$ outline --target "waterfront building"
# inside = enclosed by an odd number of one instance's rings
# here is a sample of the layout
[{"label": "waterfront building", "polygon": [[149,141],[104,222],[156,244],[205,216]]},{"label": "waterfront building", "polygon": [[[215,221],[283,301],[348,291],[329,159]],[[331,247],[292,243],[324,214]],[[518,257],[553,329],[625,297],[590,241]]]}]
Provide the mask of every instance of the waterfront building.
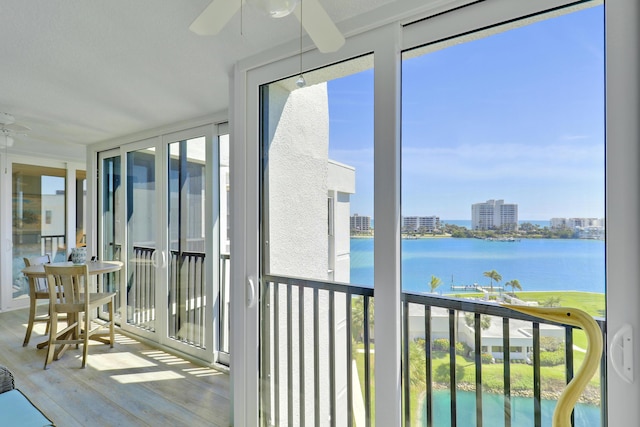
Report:
[{"label": "waterfront building", "polygon": [[432,232],[440,228],[440,218],[437,216],[407,216],[402,218],[402,231],[405,232]]},{"label": "waterfront building", "polygon": [[476,203],[472,205],[472,230],[504,230],[513,231],[518,229],[518,204],[505,204],[503,199],[495,200],[492,199],[482,203]]},{"label": "waterfront building", "polygon": [[604,219],[600,218],[588,218],[584,217],[580,218],[576,217],[574,218],[551,218],[550,222],[551,224],[551,228],[556,229],[566,228],[573,229],[591,227],[604,227]]},{"label": "waterfront building", "polygon": [[[510,360],[529,362],[534,348],[533,337],[534,333],[532,323],[523,320],[511,319],[509,323]],[[503,360],[504,330],[502,318],[489,316],[489,321],[486,327],[481,330],[481,354],[491,354],[494,360],[499,361]],[[449,310],[439,307],[431,307],[430,332],[431,342],[438,339],[449,339]],[[425,339],[424,324],[424,310],[422,306],[411,304],[409,308],[408,335],[411,340]],[[473,324],[465,315],[456,316],[454,330],[458,332],[457,341],[464,343],[471,352],[475,351],[475,337]],[[559,326],[546,324],[539,324],[539,330],[540,336],[554,338],[560,340],[564,338],[565,329]]]},{"label": "waterfront building", "polygon": [[363,231],[367,232],[371,230],[371,216],[362,216],[357,214],[357,213],[350,217],[350,227],[351,231],[363,232]]}]

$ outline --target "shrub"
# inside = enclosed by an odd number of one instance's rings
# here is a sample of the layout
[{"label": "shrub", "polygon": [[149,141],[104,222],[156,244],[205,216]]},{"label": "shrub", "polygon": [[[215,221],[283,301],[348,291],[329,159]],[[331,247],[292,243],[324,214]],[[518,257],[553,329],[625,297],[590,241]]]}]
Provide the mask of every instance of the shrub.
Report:
[{"label": "shrub", "polygon": [[[438,383],[445,383],[445,384],[450,382],[450,365],[447,363],[440,365],[434,369],[433,380]],[[456,372],[456,376],[457,382],[464,378],[465,372],[465,367],[457,363],[455,368]]]},{"label": "shrub", "polygon": [[564,341],[559,338],[546,336],[540,337],[540,347],[542,351],[555,352],[560,350],[564,350]]},{"label": "shrub", "polygon": [[440,339],[435,339],[433,342],[433,350],[436,351],[448,351],[449,349],[450,343],[449,345],[449,340],[445,338],[438,338]]},{"label": "shrub", "polygon": [[457,355],[466,356],[469,352],[471,349],[466,343],[458,342],[457,342],[455,347],[457,347],[455,351]]},{"label": "shrub", "polygon": [[493,363],[496,361],[490,353],[484,353],[482,354],[481,355],[481,360],[483,364],[486,364]]},{"label": "shrub", "polygon": [[540,362],[541,366],[555,366],[559,365],[564,364],[565,360],[565,354],[564,350],[559,350],[552,352],[540,352]]}]

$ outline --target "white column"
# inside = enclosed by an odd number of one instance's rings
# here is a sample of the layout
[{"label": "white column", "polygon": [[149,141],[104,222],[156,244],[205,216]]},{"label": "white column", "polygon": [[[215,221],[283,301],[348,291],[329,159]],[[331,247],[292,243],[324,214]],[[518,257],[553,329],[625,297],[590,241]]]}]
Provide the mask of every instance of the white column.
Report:
[{"label": "white column", "polygon": [[376,409],[375,421],[377,426],[401,426],[401,314],[400,245],[400,86],[401,75],[400,53],[400,27],[392,24],[380,32],[380,40],[374,53],[375,74],[374,87],[374,136],[374,208],[375,230],[374,246],[375,350],[375,405]]},{"label": "white column", "polygon": [[233,426],[258,426],[258,365],[259,361],[258,318],[258,304],[254,303],[251,307],[247,304],[250,293],[247,286],[248,278],[252,276],[254,287],[254,299],[258,299],[258,243],[259,235],[258,224],[259,166],[258,159],[259,153],[257,127],[258,120],[257,108],[247,108],[247,104],[257,106],[259,101],[255,90],[247,97],[247,87],[257,87],[257,83],[247,84],[246,72],[236,66],[230,78],[230,166],[231,208],[232,214],[230,219],[232,231],[230,248],[231,266],[231,288],[230,355],[232,422]]},{"label": "white column", "polygon": [[636,230],[640,211],[639,195],[640,169],[638,164],[640,159],[640,55],[637,44],[640,37],[640,3],[636,0],[614,0],[605,2],[606,54],[606,172],[607,305],[608,343],[624,323],[633,326],[635,381],[630,384],[621,379],[614,371],[609,353],[607,382],[608,388],[608,425],[613,426],[636,425],[640,416],[640,381],[637,376],[640,372],[639,358],[640,352],[640,312],[637,307],[640,300],[640,289],[637,284],[640,277],[640,264],[638,258],[640,251],[640,238]]}]

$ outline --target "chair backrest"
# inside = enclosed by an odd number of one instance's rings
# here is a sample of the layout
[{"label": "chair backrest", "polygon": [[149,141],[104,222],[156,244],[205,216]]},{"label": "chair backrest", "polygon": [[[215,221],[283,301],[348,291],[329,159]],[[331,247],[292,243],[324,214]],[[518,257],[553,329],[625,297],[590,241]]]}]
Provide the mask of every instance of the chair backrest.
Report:
[{"label": "chair backrest", "polygon": [[[50,254],[44,254],[46,255],[31,257],[24,257],[23,260],[26,267],[37,265],[46,264],[50,263]],[[35,292],[47,292],[48,288],[46,279],[40,278],[34,278]]]},{"label": "chair backrest", "polygon": [[49,289],[50,299],[55,304],[75,304],[84,303],[86,306],[89,298],[83,298],[85,289],[88,285],[88,266],[85,264],[81,265],[63,266],[57,266],[44,264],[44,267]]}]

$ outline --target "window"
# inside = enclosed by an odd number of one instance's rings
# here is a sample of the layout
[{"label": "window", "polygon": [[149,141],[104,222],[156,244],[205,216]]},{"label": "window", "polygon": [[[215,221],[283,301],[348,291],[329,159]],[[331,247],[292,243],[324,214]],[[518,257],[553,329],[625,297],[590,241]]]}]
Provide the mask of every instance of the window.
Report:
[{"label": "window", "polygon": [[[263,86],[264,110],[266,138],[263,146],[265,161],[263,183],[263,216],[266,221],[264,244],[265,273],[373,286],[373,236],[369,222],[373,209],[373,147],[372,122],[373,118],[371,57],[364,57],[305,74],[308,85],[300,89],[295,84],[297,76]],[[361,220],[354,227],[354,218]]]},{"label": "window", "polygon": [[[467,300],[578,307],[599,318],[605,314],[605,233],[604,18],[602,5],[555,13],[465,36],[404,51],[402,63],[402,214],[404,218],[435,216],[441,218],[437,236],[403,229],[402,250],[402,288],[407,293],[427,293],[429,282],[441,280],[440,293]],[[481,331],[482,339],[496,341],[491,350],[500,365],[512,362],[510,377],[533,379],[533,368],[521,351],[534,344],[531,323],[512,320],[506,325],[496,322]],[[555,373],[567,369],[564,358],[564,331],[551,327],[540,329],[541,338],[554,337],[560,342],[553,351],[541,351],[543,362],[540,370],[542,399],[554,400],[566,384]],[[483,418],[488,417],[490,395],[503,392],[508,386],[484,380],[496,374],[491,364],[482,364],[482,384],[476,383],[473,372],[461,372],[455,381],[466,386],[456,395],[458,399],[472,398],[474,387],[483,387]],[[583,331],[573,331],[574,366],[580,366],[587,343]],[[600,406],[580,403],[579,407],[588,425],[598,425],[601,415]],[[476,347],[472,335],[458,333],[456,346]],[[601,377],[597,372],[587,388],[595,396],[599,396]],[[528,424],[535,416],[528,409],[519,423]],[[552,408],[542,405],[542,419],[551,418]],[[532,394],[532,386],[524,386],[522,391]],[[460,405],[458,415],[469,409]],[[442,362],[434,358],[434,367]]]},{"label": "window", "polygon": [[14,163],[12,167],[12,189],[13,273],[13,298],[28,296],[28,284],[20,271],[24,267],[23,258],[50,254],[51,260],[57,262],[66,260],[66,173],[65,169]]}]

